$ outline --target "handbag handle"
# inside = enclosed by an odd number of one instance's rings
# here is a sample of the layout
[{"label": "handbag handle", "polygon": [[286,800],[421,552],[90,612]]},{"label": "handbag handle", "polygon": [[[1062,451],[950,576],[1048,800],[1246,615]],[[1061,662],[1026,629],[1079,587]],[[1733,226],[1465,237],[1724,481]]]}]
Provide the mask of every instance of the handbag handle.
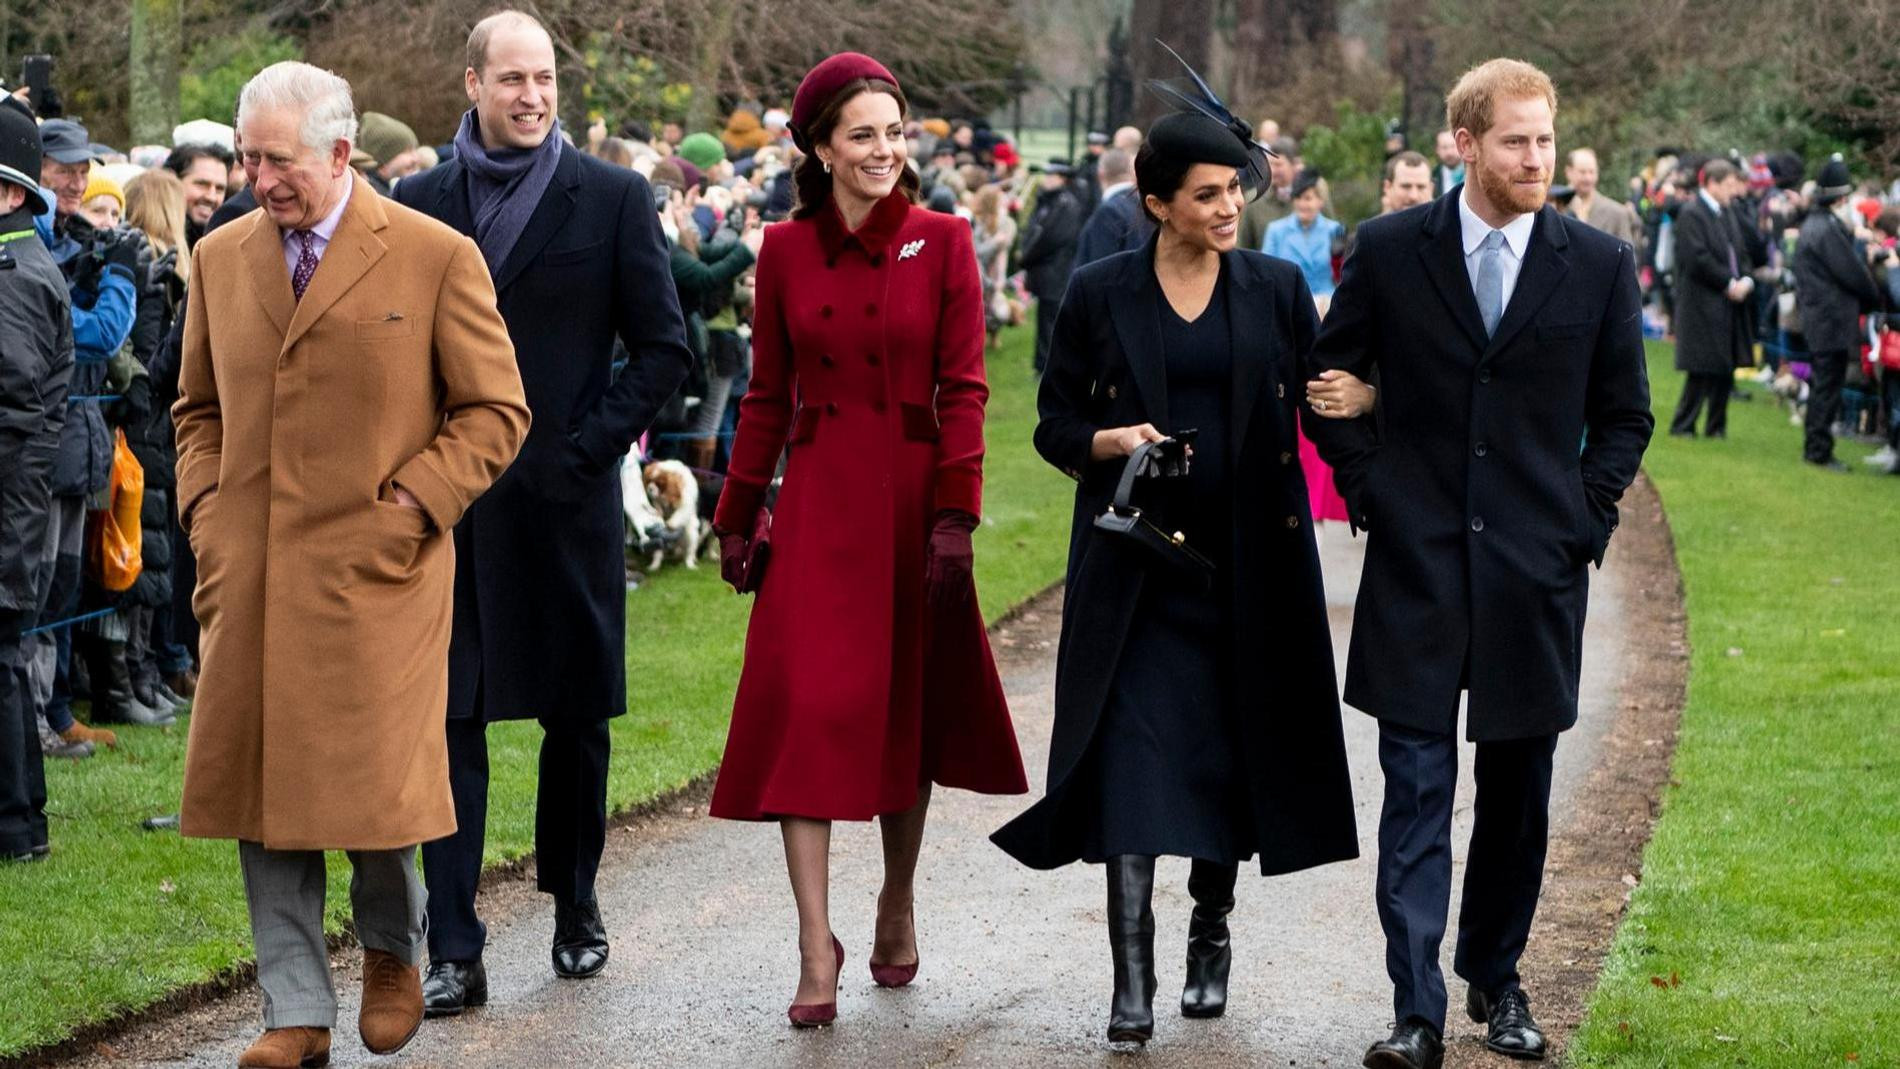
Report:
[{"label": "handbag handle", "polygon": [[1151,441],[1144,441],[1131,453],[1120,478],[1111,506],[1117,513],[1127,513],[1140,511],[1132,508],[1131,503],[1134,485],[1141,473],[1147,469],[1152,451],[1158,443]]}]

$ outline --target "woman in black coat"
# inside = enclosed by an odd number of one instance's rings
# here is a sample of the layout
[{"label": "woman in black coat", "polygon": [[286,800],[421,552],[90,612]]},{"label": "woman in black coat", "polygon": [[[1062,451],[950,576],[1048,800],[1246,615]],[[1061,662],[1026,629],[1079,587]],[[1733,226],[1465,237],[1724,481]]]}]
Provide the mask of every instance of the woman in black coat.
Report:
[{"label": "woman in black coat", "polygon": [[[1224,1012],[1229,953],[1227,923],[1240,861],[1257,857],[1263,876],[1356,857],[1357,845],[1324,593],[1295,431],[1302,362],[1318,330],[1313,298],[1293,265],[1233,246],[1244,201],[1239,169],[1250,164],[1244,145],[1220,122],[1181,113],[1157,121],[1136,161],[1138,195],[1159,231],[1144,247],[1081,268],[1069,285],[1041,389],[1035,446],[1046,459],[1079,481],[1056,683],[1056,715],[1046,797],[992,838],[1031,868],[1053,868],[1078,860],[1106,863],[1115,991],[1108,1032],[1111,1042],[1145,1042],[1152,1033],[1154,996],[1152,886],[1156,854],[1193,858],[1185,1016],[1212,1017]],[[1137,446],[1191,429],[1197,431],[1186,475],[1141,481],[1134,501],[1147,517],[1213,561],[1206,576],[1178,568],[1150,549],[1095,526]]]}]

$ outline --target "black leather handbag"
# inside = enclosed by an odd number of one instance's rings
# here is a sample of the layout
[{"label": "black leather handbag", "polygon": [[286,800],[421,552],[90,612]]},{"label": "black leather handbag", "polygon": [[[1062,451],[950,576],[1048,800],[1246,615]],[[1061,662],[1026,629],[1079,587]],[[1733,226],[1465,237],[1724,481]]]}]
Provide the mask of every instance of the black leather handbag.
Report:
[{"label": "black leather handbag", "polygon": [[1130,503],[1137,478],[1162,472],[1155,449],[1164,443],[1144,442],[1129,456],[1113,499],[1107,509],[1093,521],[1093,527],[1136,543],[1148,554],[1184,576],[1195,578],[1204,584],[1210,581],[1215,569],[1213,561],[1188,544],[1184,533],[1177,531],[1169,532],[1150,521],[1140,508]]}]

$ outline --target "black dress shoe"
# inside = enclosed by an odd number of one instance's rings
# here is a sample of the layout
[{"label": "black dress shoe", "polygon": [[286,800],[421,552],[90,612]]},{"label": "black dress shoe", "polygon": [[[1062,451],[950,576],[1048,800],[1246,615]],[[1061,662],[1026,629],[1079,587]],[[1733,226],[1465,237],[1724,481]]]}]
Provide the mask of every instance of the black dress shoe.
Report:
[{"label": "black dress shoe", "polygon": [[1215,1018],[1224,1015],[1232,955],[1228,916],[1235,903],[1234,895],[1238,865],[1195,860],[1191,866],[1188,887],[1195,905],[1190,920],[1185,982],[1181,1003],[1182,1016],[1190,1018]]},{"label": "black dress shoe", "polygon": [[1362,1063],[1365,1069],[1442,1069],[1444,1047],[1440,1031],[1418,1018],[1410,1018],[1397,1024],[1388,1038],[1375,1043],[1369,1048]]},{"label": "black dress shoe", "polygon": [[425,1018],[457,1016],[468,1008],[486,1005],[488,998],[488,987],[484,964],[480,959],[472,961],[432,961],[422,981]]},{"label": "black dress shoe", "polygon": [[576,905],[556,901],[556,924],[552,950],[552,964],[557,975],[566,978],[587,978],[598,974],[608,961],[609,945],[596,900],[590,897]]},{"label": "black dress shoe", "polygon": [[1155,858],[1147,855],[1120,855],[1107,859],[1107,917],[1113,967],[1114,989],[1107,1035],[1109,1043],[1147,1043],[1153,1032],[1153,1001],[1157,985],[1153,954],[1154,918],[1152,910],[1152,893]]},{"label": "black dress shoe", "polygon": [[1543,1060],[1546,1052],[1546,1039],[1531,1015],[1527,998],[1519,987],[1510,988],[1494,999],[1486,996],[1474,987],[1468,989],[1467,1012],[1473,1021],[1487,1025],[1486,1048],[1516,1059]]},{"label": "black dress shoe", "polygon": [[1847,475],[1853,471],[1847,464],[1837,458],[1830,458],[1822,461],[1809,460],[1807,463],[1825,470]]}]

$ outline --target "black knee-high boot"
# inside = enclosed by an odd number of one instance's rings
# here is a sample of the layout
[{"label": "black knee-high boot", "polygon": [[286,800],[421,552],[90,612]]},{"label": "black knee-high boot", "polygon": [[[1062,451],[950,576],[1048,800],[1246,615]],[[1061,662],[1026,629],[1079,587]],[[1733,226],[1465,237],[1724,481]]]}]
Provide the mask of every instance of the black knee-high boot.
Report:
[{"label": "black knee-high boot", "polygon": [[1188,882],[1190,894],[1195,904],[1190,921],[1185,983],[1181,1006],[1183,1017],[1210,1018],[1222,1016],[1226,1006],[1228,981],[1232,957],[1228,917],[1235,903],[1234,893],[1238,870],[1237,864],[1222,864],[1198,859],[1193,861]]},{"label": "black knee-high boot", "polygon": [[1155,858],[1143,855],[1119,855],[1107,860],[1107,916],[1113,966],[1114,988],[1108,1032],[1108,1041],[1145,1043],[1153,1033],[1153,1002],[1156,986],[1153,951],[1154,933],[1152,898]]}]

